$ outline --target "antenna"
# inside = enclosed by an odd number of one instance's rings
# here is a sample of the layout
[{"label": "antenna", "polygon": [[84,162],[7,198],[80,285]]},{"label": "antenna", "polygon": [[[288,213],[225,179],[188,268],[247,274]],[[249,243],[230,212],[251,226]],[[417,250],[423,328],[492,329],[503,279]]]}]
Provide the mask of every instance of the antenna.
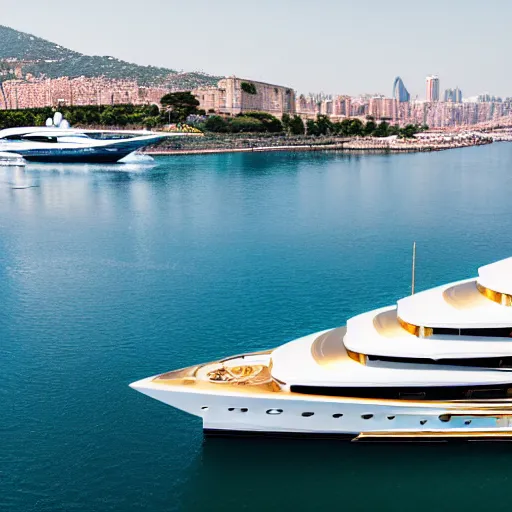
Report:
[{"label": "antenna", "polygon": [[416,269],[416,249],[417,245],[415,241],[413,244],[413,249],[412,268],[412,295],[416,294],[415,293],[415,289]]}]

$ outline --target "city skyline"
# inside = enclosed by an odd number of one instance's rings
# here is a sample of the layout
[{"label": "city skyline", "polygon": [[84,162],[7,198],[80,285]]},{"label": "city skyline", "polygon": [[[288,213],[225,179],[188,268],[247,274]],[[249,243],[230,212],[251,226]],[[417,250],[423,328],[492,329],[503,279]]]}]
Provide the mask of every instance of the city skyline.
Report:
[{"label": "city skyline", "polygon": [[[104,2],[89,0],[87,8],[61,0],[50,0],[44,4],[31,0],[26,0],[23,11],[13,0],[3,0],[2,24],[54,41],[86,54],[111,55],[139,64],[165,66],[188,71],[202,70],[211,74],[245,76],[256,80],[293,85],[298,92],[320,91],[356,95],[367,92],[389,93],[389,82],[396,76],[401,76],[412,97],[424,98],[424,77],[431,73],[439,74],[444,84],[458,84],[469,97],[485,93],[503,97],[512,95],[507,85],[512,80],[512,73],[505,65],[508,45],[506,21],[512,12],[512,6],[502,0],[491,2],[501,13],[492,24],[482,24],[474,1],[445,3],[432,0],[428,10],[410,7],[407,2],[400,0],[384,4],[371,0],[358,4],[320,0],[314,8],[302,1],[278,3],[262,0],[251,10],[249,18],[240,12],[240,6],[233,0],[222,0],[214,5],[204,0],[197,0],[184,4],[175,1],[147,0],[144,12],[154,13],[150,23],[140,23],[140,5],[131,0]],[[263,39],[250,35],[249,27],[265,27]],[[465,20],[463,26],[453,22],[461,13],[462,6]],[[364,11],[364,32],[354,20],[360,20]],[[436,30],[434,39],[429,37],[433,26]],[[400,30],[390,31],[398,22]],[[480,73],[473,73],[476,65]]]}]

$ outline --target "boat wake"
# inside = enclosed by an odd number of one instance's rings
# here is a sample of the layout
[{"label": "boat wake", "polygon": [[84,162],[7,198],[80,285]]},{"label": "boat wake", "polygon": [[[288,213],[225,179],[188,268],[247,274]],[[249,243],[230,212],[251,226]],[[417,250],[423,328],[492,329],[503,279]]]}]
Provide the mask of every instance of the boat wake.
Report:
[{"label": "boat wake", "polygon": [[127,163],[134,164],[132,163],[150,165],[155,164],[155,159],[149,155],[138,153],[132,153],[127,156],[119,161],[119,163]]}]

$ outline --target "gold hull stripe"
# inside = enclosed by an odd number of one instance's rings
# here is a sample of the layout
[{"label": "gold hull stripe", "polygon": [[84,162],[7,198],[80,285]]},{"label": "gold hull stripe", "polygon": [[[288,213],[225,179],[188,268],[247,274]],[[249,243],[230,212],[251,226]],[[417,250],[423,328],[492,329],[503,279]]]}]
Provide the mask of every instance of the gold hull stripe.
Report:
[{"label": "gold hull stripe", "polygon": [[374,432],[360,433],[353,441],[360,441],[376,439],[404,439],[408,438],[413,439],[459,438],[491,438],[512,438],[512,430],[474,431],[468,429],[463,431],[460,430],[456,431],[395,431],[393,432],[387,431],[380,432],[376,431]]}]

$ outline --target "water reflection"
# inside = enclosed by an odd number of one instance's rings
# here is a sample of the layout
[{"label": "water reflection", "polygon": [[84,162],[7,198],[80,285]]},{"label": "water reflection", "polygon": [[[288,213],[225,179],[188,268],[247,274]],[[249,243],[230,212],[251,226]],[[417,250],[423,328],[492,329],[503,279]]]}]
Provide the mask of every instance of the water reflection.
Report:
[{"label": "water reflection", "polygon": [[[266,510],[446,510],[450,503],[460,510],[464,505],[473,509],[486,505],[488,499],[496,499],[496,494],[506,495],[507,474],[498,470],[492,472],[492,478],[486,477],[481,457],[491,457],[498,466],[506,465],[512,451],[512,445],[480,444],[368,444],[301,439],[279,440],[266,438],[244,439],[206,438],[202,452],[190,469],[183,500],[185,510],[216,510],[221,503],[226,509]],[[449,482],[455,478],[459,481],[473,480],[477,477],[479,484],[479,497],[469,497],[464,486],[450,486]]]}]

